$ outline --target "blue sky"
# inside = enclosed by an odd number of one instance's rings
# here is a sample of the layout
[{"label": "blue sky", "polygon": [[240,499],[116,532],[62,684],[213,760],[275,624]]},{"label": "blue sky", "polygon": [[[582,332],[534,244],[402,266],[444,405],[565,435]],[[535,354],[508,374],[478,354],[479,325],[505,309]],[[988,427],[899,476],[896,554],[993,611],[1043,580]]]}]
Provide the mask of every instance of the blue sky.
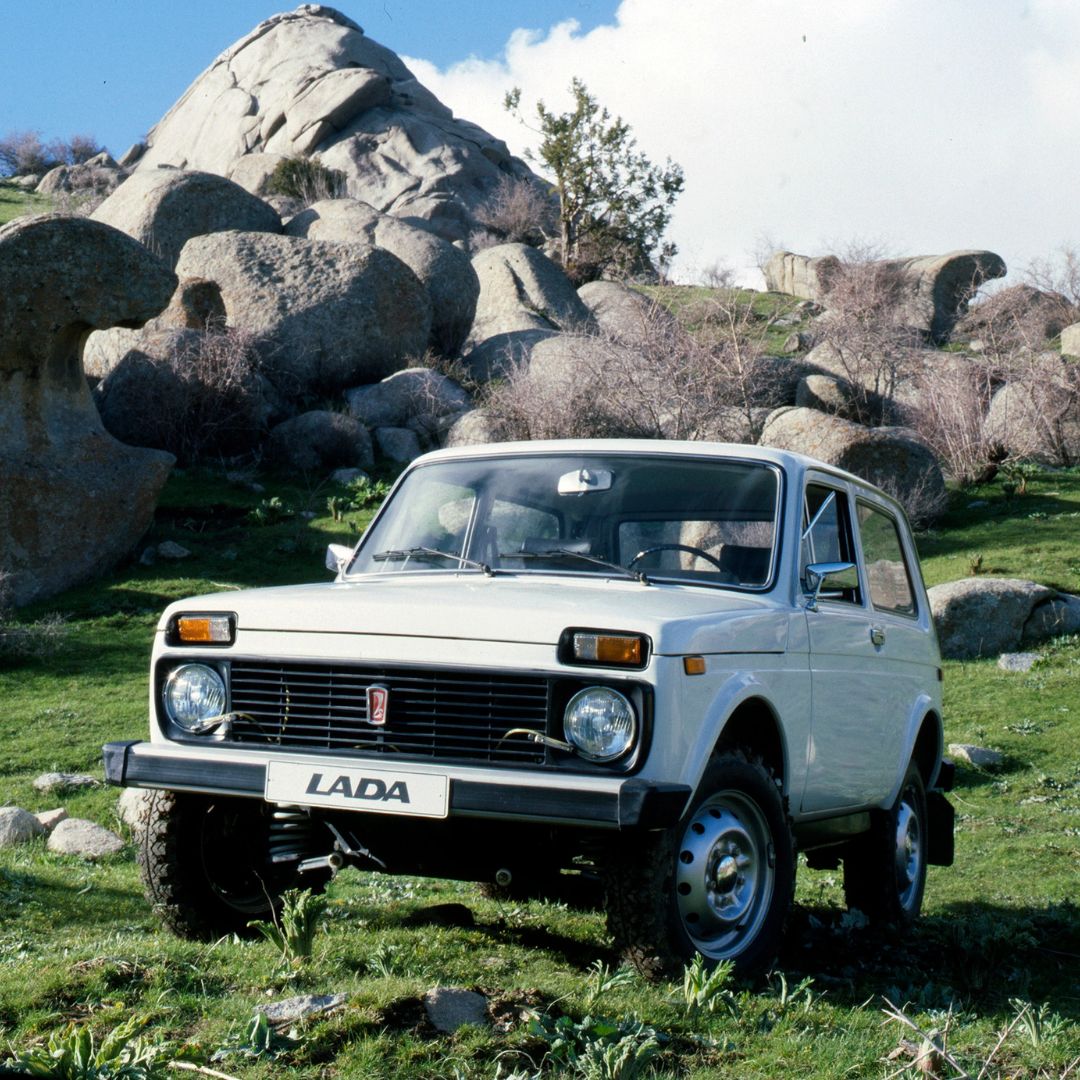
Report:
[{"label": "blue sky", "polygon": [[[809,254],[842,253],[848,245],[873,246],[890,255],[936,254],[985,247],[1003,255],[1016,281],[1026,265],[1067,245],[1080,250],[1080,202],[1073,193],[1080,166],[1080,0],[528,0],[344,0],[335,5],[407,61],[422,82],[455,111],[523,152],[532,136],[500,107],[505,90],[519,85],[524,100],[561,108],[572,76],[582,78],[601,102],[630,123],[642,149],[656,162],[669,157],[683,165],[687,182],[669,229],[681,252],[674,271],[680,280],[698,280],[716,265],[730,267],[747,283],[760,282],[753,264],[761,250],[776,247]],[[142,136],[219,53],[272,13],[295,5],[238,0],[0,0],[0,133],[35,128],[50,137],[92,132],[116,154]]]},{"label": "blue sky", "polygon": [[[0,39],[0,134],[15,130],[39,130],[46,139],[85,132],[93,134],[117,156],[144,135],[216,55],[270,15],[295,8],[295,3],[254,0],[4,0]],[[586,31],[614,16],[618,0],[462,0],[343,0],[332,5],[361,25],[369,36],[400,53],[420,57],[442,67],[473,57],[498,57],[515,28],[543,29],[571,17]]]}]

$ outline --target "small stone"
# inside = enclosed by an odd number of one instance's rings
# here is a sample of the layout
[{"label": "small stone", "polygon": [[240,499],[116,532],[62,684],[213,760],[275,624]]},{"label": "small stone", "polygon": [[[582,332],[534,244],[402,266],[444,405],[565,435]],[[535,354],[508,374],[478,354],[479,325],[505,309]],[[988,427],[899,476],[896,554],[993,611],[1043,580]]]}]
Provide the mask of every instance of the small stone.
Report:
[{"label": "small stone", "polygon": [[270,1023],[276,1026],[283,1026],[312,1015],[323,1014],[337,1009],[344,1005],[348,995],[340,993],[329,995],[300,995],[258,1007],[257,1011],[262,1012]]},{"label": "small stone", "polygon": [[465,1025],[487,1026],[487,1000],[485,996],[476,992],[460,988],[444,988],[440,987],[428,991],[424,996],[424,1006],[431,1024],[438,1030],[445,1033],[452,1033]]},{"label": "small stone", "polygon": [[38,776],[33,782],[33,787],[38,791],[44,793],[56,791],[72,790],[99,786],[99,781],[92,776],[59,772],[50,772]]},{"label": "small stone", "polygon": [[157,547],[157,554],[160,558],[172,560],[180,560],[191,556],[191,552],[179,544],[172,541],[165,541]]},{"label": "small stone", "polygon": [[1004,761],[1004,755],[997,751],[968,744],[949,744],[948,751],[952,756],[979,768],[993,768],[1002,765]]},{"label": "small stone", "polygon": [[66,809],[61,808],[40,812],[34,815],[47,834],[51,834],[59,823],[67,819],[68,815]]},{"label": "small stone", "polygon": [[1018,652],[1014,653],[1004,653],[999,656],[997,664],[999,669],[1011,672],[1028,672],[1040,658],[1040,654],[1033,652]]},{"label": "small stone", "polygon": [[143,549],[139,559],[139,565],[146,566],[151,566],[155,564],[157,560],[157,548],[151,545]]},{"label": "small stone", "polygon": [[117,834],[92,821],[68,818],[57,825],[47,841],[49,850],[57,853],[75,855],[92,860],[119,852],[124,847],[125,841]]},{"label": "small stone", "polygon": [[5,807],[0,809],[0,848],[8,847],[27,842],[44,833],[44,828],[34,815],[18,807]]},{"label": "small stone", "polygon": [[979,499],[970,502],[966,505],[968,509],[974,509],[983,508],[989,505],[988,500]]}]

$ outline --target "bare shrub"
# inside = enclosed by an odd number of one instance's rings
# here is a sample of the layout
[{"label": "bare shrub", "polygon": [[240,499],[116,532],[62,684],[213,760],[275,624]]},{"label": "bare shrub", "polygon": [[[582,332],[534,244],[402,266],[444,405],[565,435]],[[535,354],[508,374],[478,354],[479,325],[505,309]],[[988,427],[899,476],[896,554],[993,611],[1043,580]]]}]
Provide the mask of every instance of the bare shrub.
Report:
[{"label": "bare shrub", "polygon": [[1037,354],[1025,349],[1018,349],[997,359],[997,373],[1005,384],[1003,391],[1011,397],[1004,421],[999,417],[993,434],[1008,446],[1012,458],[1031,458],[1066,467],[1080,463],[1080,362],[1050,354]]},{"label": "bare shrub", "polygon": [[881,412],[877,399],[893,399],[918,369],[921,335],[907,323],[904,299],[908,286],[903,270],[895,264],[880,260],[877,250],[855,249],[833,267],[828,277],[824,300],[828,311],[814,324],[818,345],[826,345],[835,373],[846,379],[853,388],[853,404],[859,422],[870,424],[880,421]]},{"label": "bare shrub", "polygon": [[57,139],[45,144],[38,131],[14,131],[0,138],[0,172],[10,175],[42,174],[59,165],[79,165],[100,153],[104,149],[91,134],[77,134],[67,140]]},{"label": "bare shrub", "polygon": [[714,289],[732,289],[735,284],[735,272],[731,266],[721,261],[715,261],[703,269],[700,276],[702,285]]},{"label": "bare shrub", "polygon": [[496,238],[495,242],[522,243],[539,248],[557,232],[557,220],[556,205],[540,184],[530,180],[503,175],[490,196],[476,211],[475,219]]},{"label": "bare shrub", "polygon": [[1024,277],[1027,283],[1040,291],[1060,295],[1075,308],[1080,308],[1080,254],[1073,248],[1064,245],[1050,258],[1033,260],[1026,269]]},{"label": "bare shrub", "polygon": [[960,335],[980,340],[983,353],[994,357],[1007,358],[1017,350],[1039,351],[1066,326],[1080,319],[1080,309],[1062,292],[1044,290],[1029,284],[1019,284],[996,291],[980,300],[957,327]]},{"label": "bare shrub", "polygon": [[754,440],[760,432],[761,405],[776,370],[764,355],[759,326],[745,302],[726,299],[711,311],[708,328],[691,331],[659,309],[643,309],[638,321],[624,325],[617,334],[607,330],[586,334],[565,334],[538,348],[556,347],[562,355],[560,363],[539,373],[521,362],[505,382],[489,385],[480,402],[500,437],[522,439],[573,437],[628,437],[662,439],[717,439],[741,442]]},{"label": "bare shrub", "polygon": [[66,631],[65,626],[59,616],[49,616],[29,623],[19,623],[12,620],[12,595],[10,573],[0,570],[0,662],[31,658],[41,658],[53,654],[59,646]]},{"label": "bare shrub", "polygon": [[998,376],[994,365],[985,358],[952,356],[931,358],[916,379],[916,408],[912,410],[913,427],[934,452],[950,477],[963,487],[992,480],[1007,452],[987,426],[986,418]]},{"label": "bare shrub", "polygon": [[123,441],[170,451],[181,465],[251,452],[265,433],[268,383],[261,375],[255,335],[233,327],[224,331],[178,335],[174,347],[164,356],[131,353],[102,383],[101,413],[110,431]]}]

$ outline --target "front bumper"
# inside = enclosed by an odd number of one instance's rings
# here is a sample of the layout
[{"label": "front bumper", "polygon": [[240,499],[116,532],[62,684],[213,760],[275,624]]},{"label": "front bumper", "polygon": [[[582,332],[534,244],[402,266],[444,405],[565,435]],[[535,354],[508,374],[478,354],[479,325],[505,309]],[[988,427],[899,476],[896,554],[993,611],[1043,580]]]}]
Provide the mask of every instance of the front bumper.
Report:
[{"label": "front bumper", "polygon": [[[663,828],[677,823],[692,792],[687,785],[652,782],[637,778],[615,778],[570,785],[556,776],[526,779],[508,771],[501,771],[497,780],[450,773],[449,817],[513,818],[535,822],[619,830]],[[103,749],[106,780],[111,784],[260,798],[265,797],[267,756],[246,755],[242,758],[211,751],[201,752],[169,744],[132,741],[107,743]]]}]

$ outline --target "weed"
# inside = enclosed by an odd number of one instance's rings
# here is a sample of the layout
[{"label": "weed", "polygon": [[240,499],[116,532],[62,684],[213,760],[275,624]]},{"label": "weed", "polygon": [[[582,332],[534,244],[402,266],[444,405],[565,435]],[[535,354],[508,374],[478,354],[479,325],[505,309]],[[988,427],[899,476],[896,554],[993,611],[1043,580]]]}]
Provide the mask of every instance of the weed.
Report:
[{"label": "weed", "polygon": [[593,1010],[604,995],[613,990],[630,985],[635,981],[636,976],[633,970],[626,968],[612,972],[608,965],[597,959],[590,966],[587,981],[586,1006],[589,1011]]},{"label": "weed", "polygon": [[210,1060],[217,1062],[233,1057],[248,1059],[273,1059],[283,1052],[291,1050],[300,1045],[300,1040],[279,1032],[272,1025],[264,1012],[258,1010],[244,1026],[242,1033],[231,1035],[227,1042],[212,1054]]},{"label": "weed", "polygon": [[702,955],[698,952],[690,964],[684,968],[681,996],[686,1015],[690,1016],[703,1011],[712,1013],[723,1007],[733,1018],[739,1016],[739,1007],[735,995],[729,987],[733,977],[734,966],[731,961],[722,961],[712,968],[708,968]]},{"label": "weed", "polygon": [[529,1032],[548,1044],[547,1058],[557,1074],[582,1077],[586,1080],[630,1080],[643,1075],[660,1049],[660,1035],[656,1030],[637,1020],[616,1021],[588,1016],[577,1022],[567,1015],[554,1020],[545,1014],[531,1018]]},{"label": "weed", "polygon": [[260,501],[259,506],[248,513],[247,518],[251,524],[259,526],[266,526],[278,524],[295,516],[295,510],[285,504],[281,498],[276,496]]},{"label": "weed", "polygon": [[256,920],[248,923],[280,950],[284,962],[294,965],[310,958],[312,954],[314,939],[327,904],[326,898],[307,889],[302,890],[290,889],[283,894],[281,912],[270,922]]}]

